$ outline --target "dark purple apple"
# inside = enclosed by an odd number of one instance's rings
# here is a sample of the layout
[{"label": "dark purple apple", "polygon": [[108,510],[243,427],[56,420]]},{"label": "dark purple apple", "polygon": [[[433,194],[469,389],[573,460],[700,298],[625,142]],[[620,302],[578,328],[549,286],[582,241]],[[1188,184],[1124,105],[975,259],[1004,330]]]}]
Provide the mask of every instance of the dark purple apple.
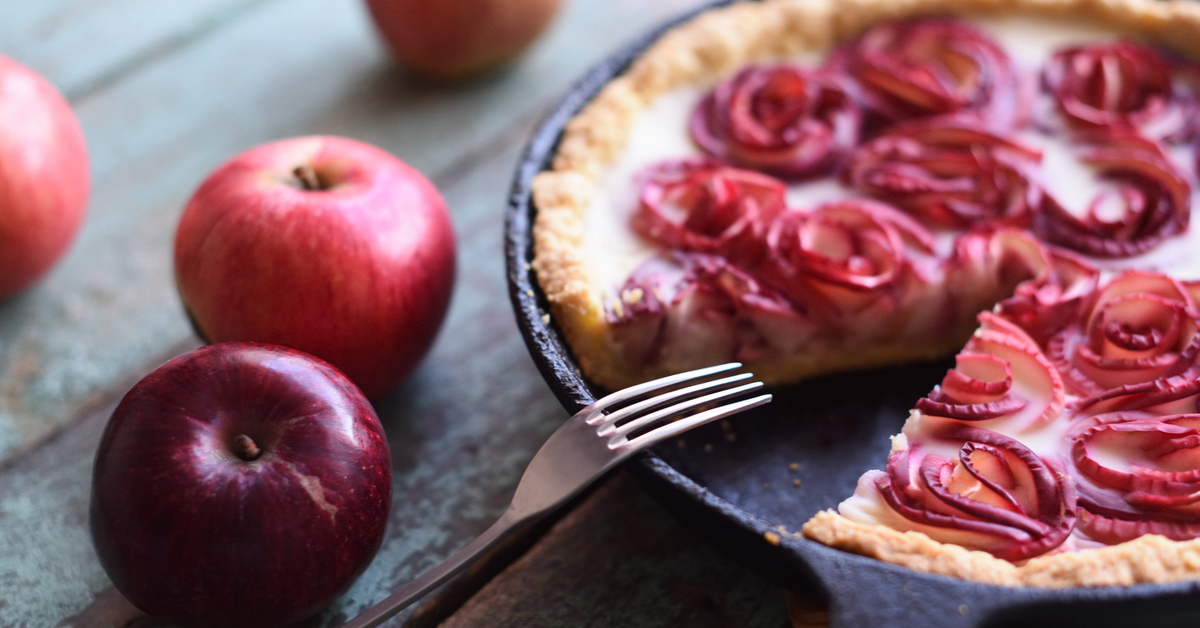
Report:
[{"label": "dark purple apple", "polygon": [[138,382],[119,403],[103,434],[95,459],[90,515],[91,532],[101,564],[119,591],[148,614],[185,627],[264,628],[290,624],[317,613],[350,587],[379,549],[390,510],[391,470],[387,438],[372,407],[352,381],[326,363],[304,353],[276,346],[236,342],[210,345],[171,360]]}]

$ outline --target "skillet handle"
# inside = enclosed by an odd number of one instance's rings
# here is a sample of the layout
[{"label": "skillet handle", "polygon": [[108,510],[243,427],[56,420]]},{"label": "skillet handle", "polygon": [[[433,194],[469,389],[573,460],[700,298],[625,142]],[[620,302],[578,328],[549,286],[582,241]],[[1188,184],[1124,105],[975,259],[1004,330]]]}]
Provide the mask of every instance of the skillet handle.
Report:
[{"label": "skillet handle", "polygon": [[920,572],[804,541],[795,548],[804,559],[809,584],[819,584],[829,605],[829,628],[989,628],[1020,625],[1053,626],[1086,626],[1090,628],[1124,628],[1131,626],[1162,628],[1194,628],[1200,625],[1200,580],[1121,587],[1096,587],[1048,588],[995,586]]},{"label": "skillet handle", "polygon": [[819,571],[829,602],[829,628],[981,628],[998,612],[1036,602],[1045,595],[1045,591],[1023,588],[998,587],[917,572],[857,556],[847,556],[848,560],[832,560]]}]

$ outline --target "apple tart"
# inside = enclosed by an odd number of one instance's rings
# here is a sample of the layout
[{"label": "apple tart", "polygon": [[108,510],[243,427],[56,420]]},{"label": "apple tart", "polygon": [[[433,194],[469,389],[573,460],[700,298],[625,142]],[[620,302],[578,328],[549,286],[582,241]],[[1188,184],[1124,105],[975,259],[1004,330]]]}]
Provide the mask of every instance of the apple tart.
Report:
[{"label": "apple tart", "polygon": [[957,364],[913,410],[882,469],[865,473],[852,497],[805,524],[804,534],[822,543],[921,569],[994,583],[1051,586],[1155,582],[1200,576],[1200,236],[1190,227],[1200,135],[1200,64],[1200,5],[1146,0],[910,0],[906,2],[768,0],[713,9],[668,32],[567,125],[552,167],[534,180],[534,268],[556,320],[587,377],[608,389],[708,364],[738,359],[765,380],[784,384],[812,375],[953,355]]}]

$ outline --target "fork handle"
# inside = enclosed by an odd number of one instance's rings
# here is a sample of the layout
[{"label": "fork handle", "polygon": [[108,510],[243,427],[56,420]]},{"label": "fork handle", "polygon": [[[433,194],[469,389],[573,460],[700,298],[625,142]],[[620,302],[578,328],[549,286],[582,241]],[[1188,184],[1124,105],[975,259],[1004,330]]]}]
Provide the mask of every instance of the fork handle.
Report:
[{"label": "fork handle", "polygon": [[527,516],[522,517],[510,508],[491,526],[479,536],[444,561],[401,588],[388,597],[361,613],[340,628],[375,628],[454,576],[462,571],[484,553],[493,548],[506,538],[519,526],[533,517]]}]

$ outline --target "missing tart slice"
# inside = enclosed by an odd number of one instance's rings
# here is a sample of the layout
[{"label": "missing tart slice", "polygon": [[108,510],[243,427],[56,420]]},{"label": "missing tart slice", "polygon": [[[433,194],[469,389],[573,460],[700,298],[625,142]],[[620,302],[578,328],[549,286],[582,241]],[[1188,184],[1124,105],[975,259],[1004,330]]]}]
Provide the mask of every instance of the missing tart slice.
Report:
[{"label": "missing tart slice", "polygon": [[[557,321],[587,377],[610,389],[706,364],[739,359],[762,378],[784,384],[812,375],[957,354],[957,365],[912,412],[883,470],[868,472],[838,513],[824,512],[805,525],[805,534],[823,543],[918,568],[992,582],[1053,586],[1143,582],[1195,577],[1200,569],[1200,506],[1193,506],[1200,461],[1192,453],[1198,440],[1200,236],[1190,226],[1195,180],[1200,68],[1186,56],[1200,40],[1200,9],[1178,2],[875,2],[827,3],[769,0],[712,10],[666,34],[568,124],[551,170],[535,178],[535,270]],[[1165,543],[1169,549],[1144,562],[1143,547]],[[1124,567],[1097,577],[1095,560]]]},{"label": "missing tart slice", "polygon": [[[1200,525],[1197,508],[1200,454],[1200,375],[1197,295],[1200,285],[1142,271],[1124,271],[1062,309],[1059,303],[1032,311],[1014,299],[1001,302],[994,312],[980,314],[980,326],[956,357],[956,365],[927,396],[919,400],[894,444],[885,468],[864,473],[854,494],[833,511],[821,513],[803,527],[806,535],[829,545],[906,564],[921,562],[928,570],[1004,584],[1123,584],[1194,577]],[[972,550],[969,562],[928,560],[946,552],[946,543]],[[1180,542],[1167,552],[1155,546],[1167,540]],[[1102,559],[1108,569],[1088,569]]]}]

